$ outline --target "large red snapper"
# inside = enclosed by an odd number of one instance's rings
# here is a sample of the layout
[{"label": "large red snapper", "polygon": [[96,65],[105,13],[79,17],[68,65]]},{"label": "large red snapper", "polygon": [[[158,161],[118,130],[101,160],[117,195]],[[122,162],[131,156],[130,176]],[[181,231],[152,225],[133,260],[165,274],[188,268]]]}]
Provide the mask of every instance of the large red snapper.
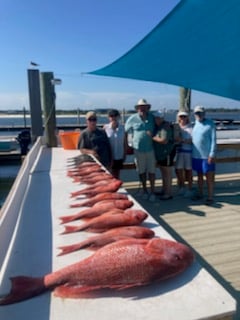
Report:
[{"label": "large red snapper", "polygon": [[86,230],[86,231],[99,232],[103,232],[109,229],[122,226],[140,225],[147,217],[148,215],[145,211],[134,209],[136,210],[127,210],[122,213],[117,213],[113,215],[112,213],[105,213],[97,217],[91,219],[87,222],[77,226],[65,226],[65,231],[61,234],[64,234],[81,231]]},{"label": "large red snapper", "polygon": [[78,176],[73,177],[73,181],[76,182],[81,182],[87,184],[92,184],[98,181],[107,180],[111,180],[115,178],[111,175],[111,174],[103,172],[101,174],[101,171],[98,175],[97,172],[95,175],[83,177],[81,175],[80,177]]},{"label": "large red snapper", "polygon": [[99,202],[103,200],[128,200],[128,195],[122,193],[114,192],[105,192],[96,195],[90,198],[77,203],[71,204],[70,207],[73,208],[79,207],[83,207],[85,206],[90,207]]},{"label": "large red snapper", "polygon": [[99,187],[103,186],[108,185],[111,183],[112,184],[115,182],[119,182],[121,185],[122,183],[123,182],[114,178],[112,179],[111,180],[111,181],[103,179],[94,183],[91,184],[91,187],[86,187],[83,189],[73,192],[71,192],[71,197],[77,197],[78,195],[82,195],[82,191],[84,190],[85,191],[91,190],[96,188]]},{"label": "large red snapper", "polygon": [[[114,179],[114,181],[110,181],[108,184],[95,187],[87,187],[77,192],[77,195],[85,195],[88,197],[94,196],[97,194],[105,192],[116,192],[121,186],[122,185],[122,181],[120,180]],[[71,197],[74,197],[76,194],[76,192],[75,192],[71,194]]]},{"label": "large red snapper", "polygon": [[133,206],[133,202],[129,200],[103,200],[95,204],[90,208],[85,209],[76,214],[65,216],[59,217],[63,224],[64,223],[84,218],[90,218],[95,217],[104,213],[112,209],[119,209],[124,210]]},{"label": "large red snapper", "polygon": [[41,278],[36,278],[20,276],[11,278],[12,284],[11,292],[0,300],[0,305],[10,304],[31,298],[53,288],[56,296],[67,298],[79,298],[83,292],[104,288],[119,289],[125,289],[131,287],[147,285],[154,282],[167,279],[180,273],[190,266],[194,259],[193,253],[189,247],[183,244],[173,241],[157,238],[151,239],[131,239],[121,240],[107,245],[103,247],[90,256],[77,263],[70,265],[55,272],[48,274]]},{"label": "large red snapper", "polygon": [[103,168],[101,168],[101,166],[97,164],[95,166],[87,167],[89,168],[75,169],[69,169],[67,173],[67,176],[71,177],[78,176],[86,176],[90,173],[94,172],[96,173],[100,172],[104,172]]},{"label": "large red snapper", "polygon": [[63,255],[75,251],[86,248],[91,250],[95,250],[100,248],[110,243],[118,241],[123,239],[130,238],[151,238],[155,235],[154,231],[146,227],[138,226],[125,226],[121,227],[113,228],[109,230],[95,236],[90,237],[80,242],[70,245],[58,247],[62,250],[58,255]]}]

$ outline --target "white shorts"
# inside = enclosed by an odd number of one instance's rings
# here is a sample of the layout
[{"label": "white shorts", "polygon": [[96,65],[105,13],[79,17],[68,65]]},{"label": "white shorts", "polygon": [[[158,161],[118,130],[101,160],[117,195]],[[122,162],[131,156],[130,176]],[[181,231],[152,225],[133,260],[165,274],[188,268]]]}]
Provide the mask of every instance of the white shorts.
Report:
[{"label": "white shorts", "polygon": [[154,151],[145,152],[141,152],[137,150],[134,150],[136,168],[139,174],[146,173],[144,172],[151,173],[155,174],[156,164],[155,155]]},{"label": "white shorts", "polygon": [[176,154],[176,159],[175,168],[178,169],[192,170],[192,154],[190,153],[184,152],[180,152]]}]

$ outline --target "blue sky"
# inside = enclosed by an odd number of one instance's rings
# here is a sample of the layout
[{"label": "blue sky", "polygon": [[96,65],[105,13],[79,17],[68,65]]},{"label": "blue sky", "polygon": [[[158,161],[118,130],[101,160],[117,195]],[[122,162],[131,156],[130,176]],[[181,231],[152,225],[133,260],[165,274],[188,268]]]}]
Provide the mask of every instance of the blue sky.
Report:
[{"label": "blue sky", "polygon": [[[62,78],[62,84],[56,87],[57,98],[56,103],[57,109],[67,109],[78,108],[82,109],[101,108],[112,108],[110,107],[132,109],[138,99],[143,98],[147,99],[155,109],[166,108],[177,109],[179,102],[179,87],[163,84],[140,81],[86,75],[82,73],[100,68],[114,61],[130,49],[151,31],[168,12],[180,1],[178,0],[61,0],[57,1],[41,0],[0,0],[0,34],[1,48],[0,71],[0,110],[5,110],[29,108],[27,69],[31,68],[30,61],[38,62],[40,72],[54,71],[55,78]],[[240,107],[240,102],[194,91],[192,95],[192,105],[201,104],[207,107]]]}]

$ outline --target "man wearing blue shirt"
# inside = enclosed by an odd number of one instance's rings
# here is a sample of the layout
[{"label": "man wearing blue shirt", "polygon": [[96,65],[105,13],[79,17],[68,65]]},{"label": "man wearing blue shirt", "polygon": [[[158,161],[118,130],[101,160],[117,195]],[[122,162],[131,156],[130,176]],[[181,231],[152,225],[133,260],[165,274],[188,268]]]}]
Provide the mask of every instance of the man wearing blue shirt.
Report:
[{"label": "man wearing blue shirt", "polygon": [[[155,123],[154,118],[151,112],[149,112],[151,105],[147,103],[146,99],[140,99],[135,107],[137,113],[129,117],[126,122],[125,127],[125,131],[132,134],[132,146],[134,150],[135,161],[140,180],[142,184],[142,195],[143,199],[149,199],[149,201],[155,201],[155,196],[154,192],[155,184],[155,168],[156,164],[154,152],[153,147],[152,137]],[[147,188],[147,175],[150,182],[151,193],[149,195]]]},{"label": "man wearing blue shirt", "polygon": [[205,118],[205,109],[201,106],[196,106],[194,110],[195,122],[192,133],[192,164],[193,170],[197,171],[198,179],[198,194],[194,198],[195,200],[203,198],[203,184],[204,182],[203,177],[205,174],[206,178],[208,196],[206,203],[207,205],[211,205],[213,202],[214,185],[215,171],[215,164],[216,142],[216,131],[214,122],[210,119]]}]

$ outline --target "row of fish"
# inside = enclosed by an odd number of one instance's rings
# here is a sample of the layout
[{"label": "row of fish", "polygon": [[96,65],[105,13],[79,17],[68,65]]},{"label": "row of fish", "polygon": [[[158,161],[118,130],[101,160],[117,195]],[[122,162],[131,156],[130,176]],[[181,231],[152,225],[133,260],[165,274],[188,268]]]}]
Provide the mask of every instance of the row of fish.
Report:
[{"label": "row of fish", "polygon": [[[134,203],[128,198],[127,194],[118,191],[123,182],[114,178],[99,165],[91,156],[82,155],[72,159],[71,166],[68,171],[68,176],[72,178],[74,182],[83,184],[79,190],[71,193],[71,197],[77,201],[69,206],[80,209],[76,214],[59,217],[64,229],[63,234],[85,231],[96,233],[80,242],[65,246],[61,246],[59,256],[83,249],[96,250],[92,255],[73,264],[39,278],[20,276],[11,278],[12,286],[11,292],[0,300],[0,305],[4,305],[19,302],[33,297],[49,290],[54,290],[54,295],[65,298],[79,298],[86,292],[103,288],[118,289],[126,289],[132,287],[147,285],[153,282],[172,277],[184,271],[194,260],[193,251],[187,246],[177,242],[156,237],[153,230],[141,225],[149,215],[142,210],[133,208]],[[80,225],[68,225],[68,223],[80,219]]]}]

